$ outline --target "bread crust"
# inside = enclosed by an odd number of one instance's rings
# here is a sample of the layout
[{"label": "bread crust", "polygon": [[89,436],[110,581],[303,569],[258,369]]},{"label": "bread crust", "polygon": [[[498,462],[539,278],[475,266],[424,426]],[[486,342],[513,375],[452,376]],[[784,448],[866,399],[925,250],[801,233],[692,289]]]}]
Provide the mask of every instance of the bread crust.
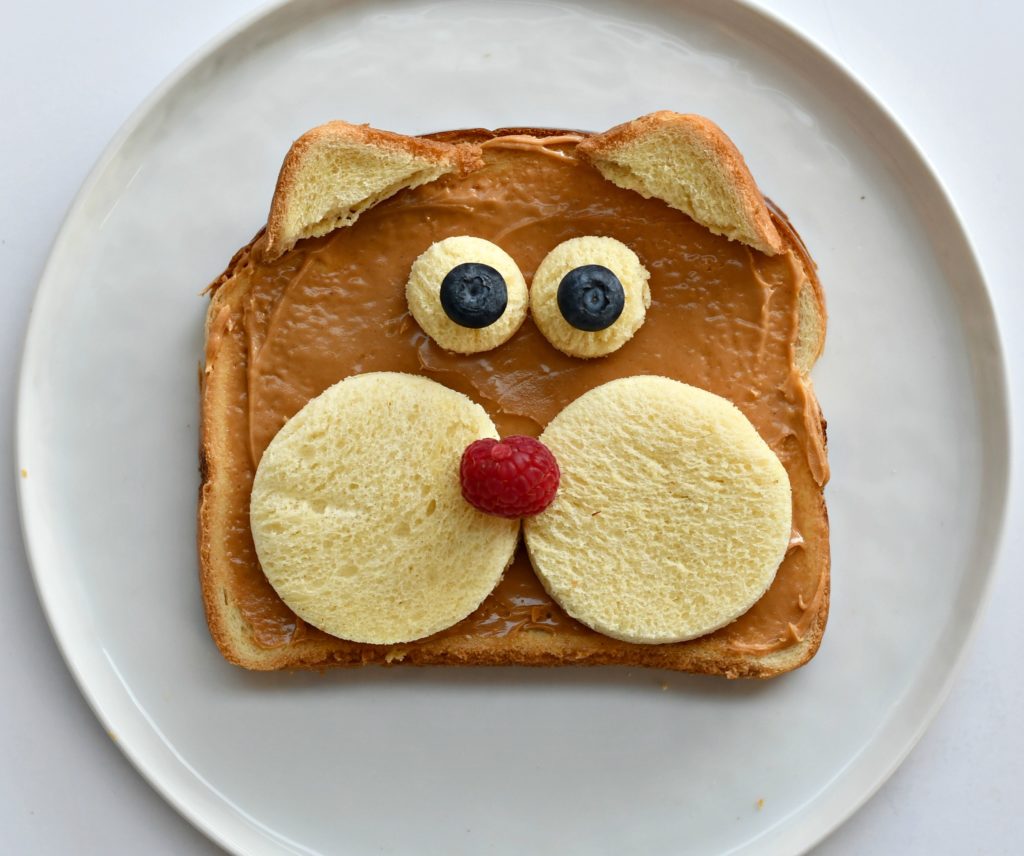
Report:
[{"label": "bread crust", "polygon": [[[827,511],[822,490],[817,495],[826,546],[822,558],[822,581],[815,618],[801,639],[784,649],[763,654],[742,654],[713,636],[675,645],[641,645],[626,643],[595,633],[584,636],[558,636],[540,629],[500,637],[460,638],[443,634],[403,645],[370,645],[335,639],[300,639],[276,650],[261,649],[253,642],[237,607],[231,602],[225,582],[231,570],[214,554],[225,511],[223,492],[218,490],[232,476],[222,416],[229,402],[225,398],[226,380],[232,371],[245,371],[245,353],[233,353],[230,347],[216,347],[225,312],[240,295],[233,276],[250,264],[250,258],[265,251],[270,225],[235,254],[224,273],[210,285],[211,300],[206,319],[207,354],[214,354],[201,373],[200,485],[197,534],[202,595],[211,635],[226,660],[250,670],[322,669],[373,664],[558,666],[563,665],[622,665],[738,677],[768,678],[804,665],[819,649],[828,615],[830,598]],[[800,303],[817,314],[810,326],[818,339],[806,350],[816,358],[823,348],[826,318],[823,291],[813,262],[784,215],[766,207],[784,251],[792,249],[803,262],[809,289],[808,300]],[[469,144],[468,151],[479,151],[476,145],[496,136],[519,134],[543,137],[586,132],[520,127],[493,130],[479,129],[441,132],[425,136],[424,143]],[[824,449],[826,427],[808,380],[807,385]]]}]

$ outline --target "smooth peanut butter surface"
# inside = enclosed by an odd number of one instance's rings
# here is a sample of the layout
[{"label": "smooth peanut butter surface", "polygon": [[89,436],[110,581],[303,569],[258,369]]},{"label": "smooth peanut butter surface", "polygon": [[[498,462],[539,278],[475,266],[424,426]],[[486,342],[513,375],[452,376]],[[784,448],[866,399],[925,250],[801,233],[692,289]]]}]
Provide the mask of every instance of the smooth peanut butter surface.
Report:
[{"label": "smooth peanut butter surface", "polygon": [[[551,138],[543,143],[521,136],[493,139],[484,145],[486,166],[464,177],[453,176],[401,193],[365,212],[353,226],[301,243],[272,264],[261,261],[258,242],[240,257],[232,278],[245,294],[214,320],[209,334],[209,358],[229,335],[247,357],[247,372],[238,374],[229,415],[231,442],[247,466],[234,473],[232,507],[238,511],[227,536],[234,598],[259,647],[274,648],[321,633],[300,621],[278,597],[261,572],[249,532],[248,499],[256,463],[283,423],[325,388],[350,375],[376,370],[421,373],[480,402],[503,434],[537,434],[562,408],[593,387],[623,376],[656,373],[726,396],[743,411],[788,469],[794,497],[794,540],[771,588],[749,612],[715,634],[740,651],[769,653],[800,640],[815,616],[824,590],[824,565],[810,559],[828,536],[817,498],[827,474],[816,409],[794,364],[799,292],[804,280],[798,240],[780,217],[777,223],[795,250],[773,258],[716,235],[665,204],[617,187],[572,155],[577,137]],[[492,351],[466,356],[444,352],[422,333],[408,313],[403,289],[412,263],[431,243],[455,235],[472,235],[495,242],[516,260],[528,283],[544,255],[563,240],[583,235],[612,236],[632,248],[650,272],[651,304],[644,324],[630,342],[609,356],[588,361],[566,356],[549,345],[529,319],[510,341]],[[476,612],[440,636],[501,636],[528,630],[577,635],[594,633],[566,616],[544,592],[522,547],[502,581]]]}]

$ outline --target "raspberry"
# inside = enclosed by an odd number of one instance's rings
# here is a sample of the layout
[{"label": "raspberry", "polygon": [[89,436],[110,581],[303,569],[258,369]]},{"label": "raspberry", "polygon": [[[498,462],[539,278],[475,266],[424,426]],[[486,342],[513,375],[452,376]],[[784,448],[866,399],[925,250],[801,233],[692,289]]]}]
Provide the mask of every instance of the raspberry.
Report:
[{"label": "raspberry", "polygon": [[538,514],[550,505],[557,491],[560,475],[558,465],[551,451],[538,440],[525,436],[510,436],[501,441],[488,438],[475,441],[467,447],[462,456],[460,474],[463,497],[477,509],[496,516],[515,518]]}]

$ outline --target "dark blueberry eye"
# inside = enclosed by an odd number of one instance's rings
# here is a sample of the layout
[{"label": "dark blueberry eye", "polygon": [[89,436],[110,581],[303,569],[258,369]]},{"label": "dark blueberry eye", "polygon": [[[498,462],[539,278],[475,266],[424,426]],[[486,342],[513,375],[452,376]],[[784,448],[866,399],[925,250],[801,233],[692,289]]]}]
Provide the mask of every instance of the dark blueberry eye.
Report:
[{"label": "dark blueberry eye", "polygon": [[446,314],[453,322],[467,328],[478,329],[491,325],[501,317],[507,306],[508,298],[505,280],[497,270],[487,265],[478,263],[464,263],[456,266],[444,277],[440,290],[440,302]]},{"label": "dark blueberry eye", "polygon": [[564,276],[558,287],[557,300],[560,312],[568,324],[577,329],[589,332],[596,332],[610,327],[621,315],[625,302],[625,293],[622,285],[614,273],[601,265],[591,264],[575,268]]}]

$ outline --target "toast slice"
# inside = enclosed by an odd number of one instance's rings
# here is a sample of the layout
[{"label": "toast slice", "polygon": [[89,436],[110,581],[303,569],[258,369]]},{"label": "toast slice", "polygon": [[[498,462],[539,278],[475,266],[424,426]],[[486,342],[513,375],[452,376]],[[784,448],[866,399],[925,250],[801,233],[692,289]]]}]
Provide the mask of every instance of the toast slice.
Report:
[{"label": "toast slice", "polygon": [[[422,665],[635,665],[723,675],[769,677],[802,665],[817,652],[829,610],[828,522],[822,489],[828,478],[824,426],[807,374],[823,348],[826,323],[824,299],[813,261],[784,216],[766,202],[729,139],[708,121],[674,114],[657,114],[600,135],[527,128],[457,131],[410,139],[331,122],[327,136],[404,148],[409,161],[431,159],[439,178],[431,179],[422,166],[366,183],[356,194],[318,155],[305,167],[296,166],[323,135],[313,132],[296,143],[285,162],[266,229],[237,254],[211,288],[202,400],[198,542],[203,599],[212,636],[227,660],[249,669],[266,670],[399,663]],[[282,603],[259,569],[248,526],[248,503],[256,462],[277,428],[312,396],[347,375],[382,369],[416,371],[443,381],[483,403],[505,433],[538,432],[553,413],[522,414],[521,401],[501,400],[482,373],[467,384],[482,356],[512,360],[546,346],[530,319],[510,342],[485,355],[458,356],[431,347],[405,313],[404,284],[410,263],[426,246],[398,245],[388,257],[374,242],[407,237],[400,225],[424,229],[425,243],[445,236],[447,209],[472,218],[473,231],[508,248],[519,241],[497,199],[520,205],[527,176],[541,176],[538,187],[553,187],[565,174],[570,185],[559,202],[557,223],[567,237],[595,232],[590,196],[638,213],[603,225],[627,230],[630,245],[645,242],[662,221],[678,231],[697,267],[715,265],[714,255],[778,279],[791,293],[791,317],[769,311],[758,334],[777,344],[792,368],[774,401],[797,400],[793,436],[764,436],[789,471],[798,530],[772,587],[752,611],[731,626],[692,641],[660,645],[631,644],[592,632],[566,617],[532,576],[524,550],[481,610],[448,630],[409,644],[377,645],[341,641],[304,624]],[[358,300],[389,303],[384,318],[363,318],[357,304],[346,340],[315,341],[330,329],[311,324],[301,338],[283,342],[277,312],[296,281],[309,297],[352,275],[347,258],[373,243],[375,282],[361,283]],[[665,122],[673,128],[660,154],[666,164],[681,156],[699,159],[698,172],[719,175],[701,185],[725,196],[718,208],[692,203],[695,193],[636,186],[630,146],[648,127],[658,141]],[[621,353],[637,363],[639,373],[672,373],[643,351],[665,314],[658,315],[659,274],[654,270],[651,287],[655,302],[649,321]],[[770,416],[759,415],[738,389],[715,390],[734,400],[763,435],[770,434]],[[278,347],[289,356],[270,383],[255,380],[268,353]],[[709,350],[699,365],[714,365],[726,358],[727,343],[708,327]],[[703,149],[680,147],[676,135],[681,126],[696,120]],[[614,356],[595,361],[597,374],[579,383],[592,387],[622,366]],[[529,279],[541,258],[524,244],[514,255]],[[739,206],[733,231],[706,212]],[[370,322],[382,346],[356,347],[349,339],[366,334]],[[542,363],[573,370],[568,358],[544,351]],[[642,146],[643,163],[650,163],[654,150]],[[331,201],[303,208],[306,197]],[[768,645],[762,632],[771,623],[774,635]],[[488,377],[503,367],[488,363]],[[699,386],[702,378],[678,377]],[[300,377],[297,363],[311,373]]]}]

